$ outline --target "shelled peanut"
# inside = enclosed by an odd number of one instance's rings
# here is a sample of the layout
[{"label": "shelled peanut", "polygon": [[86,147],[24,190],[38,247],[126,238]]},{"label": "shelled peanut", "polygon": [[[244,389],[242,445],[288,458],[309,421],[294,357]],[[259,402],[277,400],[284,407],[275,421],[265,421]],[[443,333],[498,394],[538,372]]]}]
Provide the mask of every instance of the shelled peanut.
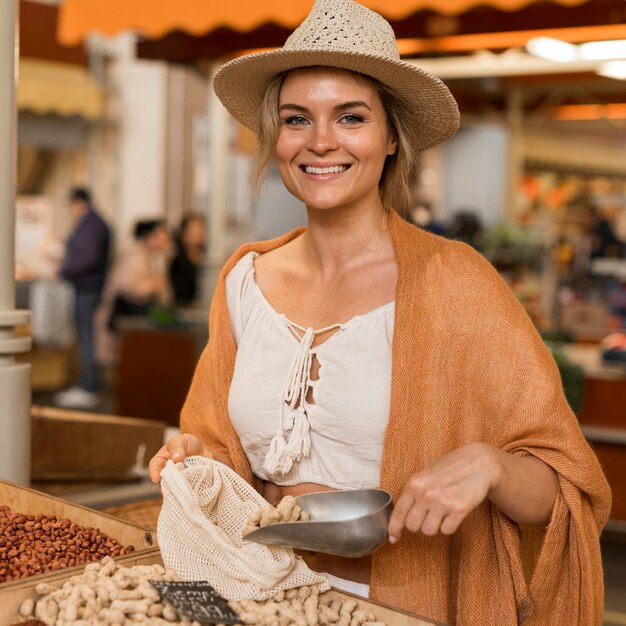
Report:
[{"label": "shelled peanut", "polygon": [[170,606],[161,602],[158,592],[150,585],[149,580],[172,581],[178,579],[173,571],[164,569],[161,565],[147,565],[130,567],[119,567],[111,557],[105,557],[100,563],[88,563],[83,574],[72,577],[59,588],[42,582],[34,589],[39,596],[39,600],[25,599],[20,608],[20,615],[26,619],[39,619],[49,626],[75,626],[143,623],[156,625],[178,623],[188,626],[199,626],[198,622],[180,621],[177,612]]},{"label": "shelled peanut", "polygon": [[386,626],[383,622],[377,620],[373,613],[369,611],[358,610],[358,604],[356,600],[344,600],[334,599],[327,593],[320,594],[318,586],[306,586],[281,592],[265,602],[248,601],[240,602],[229,602],[230,606],[236,611],[246,625],[265,626],[320,626],[332,624],[338,626]]},{"label": "shelled peanut", "polygon": [[5,506],[0,506],[0,583],[96,561],[106,556],[114,556],[123,555],[134,551],[134,547],[130,545],[125,547],[103,533],[98,529],[82,527],[68,519],[59,519],[55,516],[42,514],[26,515],[16,512]]},{"label": "shelled peanut", "polygon": [[294,496],[285,496],[276,506],[268,505],[251,513],[248,518],[247,523],[243,532],[244,536],[257,529],[273,524],[284,522],[309,521],[309,513],[301,508],[297,503]]}]

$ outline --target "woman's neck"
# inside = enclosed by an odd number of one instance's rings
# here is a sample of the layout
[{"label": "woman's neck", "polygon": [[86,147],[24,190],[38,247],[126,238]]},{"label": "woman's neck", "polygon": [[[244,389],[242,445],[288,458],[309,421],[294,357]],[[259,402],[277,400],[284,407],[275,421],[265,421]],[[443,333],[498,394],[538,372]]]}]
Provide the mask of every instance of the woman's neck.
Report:
[{"label": "woman's neck", "polygon": [[393,252],[388,227],[388,216],[381,206],[351,211],[337,210],[328,210],[322,211],[308,210],[308,228],[300,239],[301,252],[306,263],[316,265],[323,275],[330,276],[343,272],[369,259]]}]

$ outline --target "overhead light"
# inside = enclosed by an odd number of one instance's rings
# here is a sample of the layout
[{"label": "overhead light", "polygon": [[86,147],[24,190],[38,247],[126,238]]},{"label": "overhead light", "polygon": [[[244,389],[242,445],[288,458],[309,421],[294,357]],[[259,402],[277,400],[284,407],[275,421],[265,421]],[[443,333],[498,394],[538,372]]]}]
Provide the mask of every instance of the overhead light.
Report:
[{"label": "overhead light", "polygon": [[580,55],[587,60],[599,60],[622,59],[626,59],[626,40],[611,40],[607,41],[595,41],[584,43],[579,45]]},{"label": "overhead light", "polygon": [[626,80],[626,60],[619,61],[609,61],[601,64],[596,73],[602,76],[619,80]]},{"label": "overhead light", "polygon": [[538,37],[529,39],[526,45],[527,51],[531,54],[548,60],[565,63],[575,61],[578,57],[578,47],[574,45],[555,38],[547,37]]}]

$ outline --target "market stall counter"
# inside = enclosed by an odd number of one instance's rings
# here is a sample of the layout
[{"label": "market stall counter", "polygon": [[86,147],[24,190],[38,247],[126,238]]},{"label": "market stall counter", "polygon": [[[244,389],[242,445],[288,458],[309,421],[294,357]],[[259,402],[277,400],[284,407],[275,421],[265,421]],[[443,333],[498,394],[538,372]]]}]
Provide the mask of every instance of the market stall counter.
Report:
[{"label": "market stall counter", "polygon": [[[71,566],[66,561],[62,568],[10,580],[0,579],[0,626],[5,626],[26,622],[29,611],[34,613],[37,600],[44,598],[52,599],[65,586],[66,593],[75,593],[77,618],[88,602],[89,592],[85,590],[85,581],[94,581],[107,577],[111,586],[114,578],[128,580],[135,576],[172,580],[173,572],[163,569],[163,560],[153,534],[149,529],[4,481],[0,481],[0,515],[6,516],[4,536],[14,530],[17,541],[11,540],[12,548],[19,553],[26,553],[25,544],[32,541],[35,526],[43,524],[51,535],[56,530],[59,538],[52,542],[55,549],[71,536],[70,526],[75,535],[84,531],[95,538],[101,537],[100,545],[106,543],[105,536],[114,540],[115,548],[103,561],[94,560]],[[294,595],[291,604],[301,596],[303,606],[310,594],[315,596],[315,604],[321,614],[333,611],[344,616],[343,623],[370,624],[396,626],[428,626],[436,623],[348,593],[332,589],[318,595],[312,588],[305,594]],[[148,595],[141,604],[146,611],[144,623],[165,623],[166,614],[170,623],[175,623],[178,616],[164,611],[164,604],[157,598]],[[8,553],[0,544],[0,575],[3,570],[2,560]],[[53,625],[61,616],[57,610],[58,618],[43,622]],[[251,605],[244,602],[237,606],[249,610]],[[256,624],[248,615],[245,624]],[[101,608],[100,620],[109,609]],[[68,605],[63,603],[64,616]],[[258,624],[271,623],[261,619]],[[105,620],[101,623],[119,623]]]},{"label": "market stall counter", "polygon": [[626,475],[623,470],[626,465],[626,368],[623,362],[605,362],[602,358],[602,350],[598,344],[570,344],[564,350],[571,361],[583,367],[585,373],[583,384],[581,409],[578,415],[582,431],[589,442],[600,461],[613,493],[611,516],[608,527],[620,531],[626,530]]}]

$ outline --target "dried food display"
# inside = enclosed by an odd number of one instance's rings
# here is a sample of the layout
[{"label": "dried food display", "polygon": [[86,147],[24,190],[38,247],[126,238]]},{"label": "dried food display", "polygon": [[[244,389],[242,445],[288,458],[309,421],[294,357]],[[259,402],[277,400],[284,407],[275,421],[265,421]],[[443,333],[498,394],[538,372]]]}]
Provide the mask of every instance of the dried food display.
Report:
[{"label": "dried food display", "polygon": [[97,561],[106,556],[120,556],[134,551],[134,545],[123,546],[115,539],[110,537],[97,528],[84,527],[66,518],[60,519],[53,515],[42,514],[27,515],[14,511],[7,506],[0,506],[0,583]]},{"label": "dried food display", "polygon": [[384,622],[378,621],[372,612],[358,609],[358,602],[352,598],[343,600],[333,599],[331,595],[327,593],[320,594],[318,586],[306,586],[286,591],[282,591],[264,602],[248,601],[229,603],[242,619],[245,625],[266,626],[314,626],[332,624],[339,626],[385,626]]},{"label": "dried food display", "polygon": [[[148,623],[157,625],[174,623],[193,626],[198,623],[182,619],[172,607],[162,602],[157,591],[150,584],[150,580],[171,581],[176,580],[176,573],[159,565],[142,565],[129,568],[118,566],[112,558],[107,557],[99,563],[88,563],[83,574],[72,577],[60,587],[40,583],[36,588],[37,600],[29,599],[23,602],[20,609],[20,616],[26,620],[38,619],[50,626],[87,624],[121,624]],[[369,611],[359,610],[357,601],[353,599],[339,600],[326,593],[320,594],[318,586],[304,586],[279,593],[264,602],[251,601],[229,602],[230,606],[238,613],[244,624],[260,626],[315,626],[329,624],[341,626],[385,626]]]},{"label": "dried food display", "polygon": [[177,613],[170,607],[161,603],[158,592],[150,585],[149,580],[173,580],[177,577],[173,572],[166,570],[160,565],[143,565],[130,568],[117,566],[112,557],[106,557],[100,562],[86,565],[84,573],[73,577],[59,587],[42,582],[34,589],[40,597],[36,600],[28,599],[23,602],[20,608],[20,615],[26,619],[38,618],[50,626],[57,624],[89,623],[94,624],[123,624],[127,621],[142,621],[153,624],[167,624],[179,621]]}]

